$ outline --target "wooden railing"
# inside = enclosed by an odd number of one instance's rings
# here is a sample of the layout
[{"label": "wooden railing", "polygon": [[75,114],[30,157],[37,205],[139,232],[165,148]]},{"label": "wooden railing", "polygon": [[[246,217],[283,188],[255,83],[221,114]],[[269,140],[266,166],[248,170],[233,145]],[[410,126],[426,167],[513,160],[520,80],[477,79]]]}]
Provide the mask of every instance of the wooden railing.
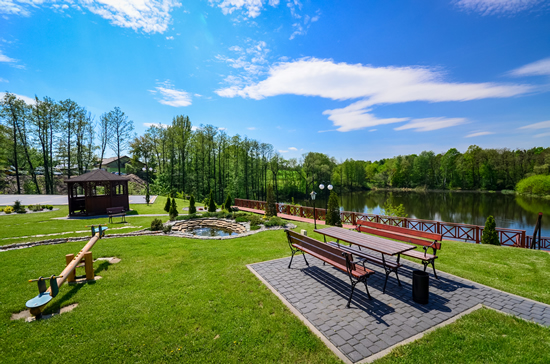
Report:
[{"label": "wooden railing", "polygon": [[[341,219],[343,224],[356,225],[358,220],[368,221],[398,226],[416,230],[441,234],[445,238],[474,242],[480,244],[483,233],[484,226],[445,222],[412,218],[407,218],[352,212],[341,211]],[[526,231],[517,229],[501,228],[496,228],[501,245],[527,248],[531,248],[532,242],[532,237],[526,236]],[[313,208],[286,204],[276,204],[278,213],[313,219]],[[235,206],[255,209],[265,211],[266,202],[242,199],[235,199]],[[550,237],[541,237],[540,249],[550,249]],[[317,220],[325,220],[326,216],[326,209],[315,208]]]}]

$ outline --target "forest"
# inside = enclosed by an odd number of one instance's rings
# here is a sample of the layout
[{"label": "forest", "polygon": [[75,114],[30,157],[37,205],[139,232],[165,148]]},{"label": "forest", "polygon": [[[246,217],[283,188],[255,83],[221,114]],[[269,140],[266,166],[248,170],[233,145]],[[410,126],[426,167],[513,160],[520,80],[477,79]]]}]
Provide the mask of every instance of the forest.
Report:
[{"label": "forest", "polygon": [[0,102],[0,191],[11,181],[16,184],[16,193],[56,194],[56,186],[61,180],[102,166],[101,161],[108,156],[129,156],[133,160],[125,166],[128,172],[136,174],[146,181],[151,194],[192,194],[201,200],[212,190],[217,203],[221,203],[228,192],[234,197],[263,200],[269,184],[273,187],[278,202],[306,196],[321,183],[331,183],[337,192],[344,192],[377,188],[400,188],[456,190],[514,190],[520,180],[535,175],[548,175],[550,171],[550,148],[536,147],[527,150],[485,149],[472,145],[463,153],[454,148],[439,154],[429,151],[374,161],[347,159],[340,163],[334,158],[320,152],[308,152],[297,158],[286,159],[269,144],[237,134],[230,137],[224,130],[212,125],[193,126],[188,116],[176,115],[170,123],[150,126],[142,135],[135,135],[133,123],[118,106],[97,118],[73,100],[56,101],[48,97],[36,98],[34,103],[30,104],[7,92]]}]

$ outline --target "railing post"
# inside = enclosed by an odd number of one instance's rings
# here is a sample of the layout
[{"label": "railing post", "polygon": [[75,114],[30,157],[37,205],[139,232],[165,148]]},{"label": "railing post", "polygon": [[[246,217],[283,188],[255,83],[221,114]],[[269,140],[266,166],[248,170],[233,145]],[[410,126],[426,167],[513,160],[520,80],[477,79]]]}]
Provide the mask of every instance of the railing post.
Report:
[{"label": "railing post", "polygon": [[476,244],[479,244],[480,242],[480,231],[479,226],[476,226],[475,229],[475,240]]},{"label": "railing post", "polygon": [[300,206],[300,217],[304,217],[303,212],[303,208],[304,207]]},{"label": "railing post", "polygon": [[526,232],[524,231],[522,231],[520,238],[521,239],[520,241],[521,245],[520,246],[524,248],[526,247],[526,243],[525,238]]},{"label": "railing post", "polygon": [[356,215],[353,211],[351,214],[351,219],[352,225],[357,225],[357,220]]}]

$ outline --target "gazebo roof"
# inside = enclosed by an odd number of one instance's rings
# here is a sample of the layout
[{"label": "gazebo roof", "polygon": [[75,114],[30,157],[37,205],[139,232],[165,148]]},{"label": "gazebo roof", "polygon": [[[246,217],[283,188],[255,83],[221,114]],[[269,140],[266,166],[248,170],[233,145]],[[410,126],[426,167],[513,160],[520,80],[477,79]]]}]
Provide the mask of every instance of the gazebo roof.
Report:
[{"label": "gazebo roof", "polygon": [[117,175],[113,174],[101,169],[97,169],[76,177],[74,178],[67,179],[64,181],[65,183],[74,182],[90,182],[111,181],[129,181],[129,178],[122,177]]}]

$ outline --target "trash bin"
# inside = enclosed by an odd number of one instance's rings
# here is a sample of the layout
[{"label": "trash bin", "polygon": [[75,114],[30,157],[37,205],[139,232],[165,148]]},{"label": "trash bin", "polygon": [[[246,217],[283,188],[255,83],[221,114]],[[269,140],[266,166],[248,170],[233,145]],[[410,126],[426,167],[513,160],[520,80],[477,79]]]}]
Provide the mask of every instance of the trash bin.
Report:
[{"label": "trash bin", "polygon": [[412,294],[414,302],[421,304],[427,304],[429,301],[429,274],[423,271],[415,270],[413,273]]}]

